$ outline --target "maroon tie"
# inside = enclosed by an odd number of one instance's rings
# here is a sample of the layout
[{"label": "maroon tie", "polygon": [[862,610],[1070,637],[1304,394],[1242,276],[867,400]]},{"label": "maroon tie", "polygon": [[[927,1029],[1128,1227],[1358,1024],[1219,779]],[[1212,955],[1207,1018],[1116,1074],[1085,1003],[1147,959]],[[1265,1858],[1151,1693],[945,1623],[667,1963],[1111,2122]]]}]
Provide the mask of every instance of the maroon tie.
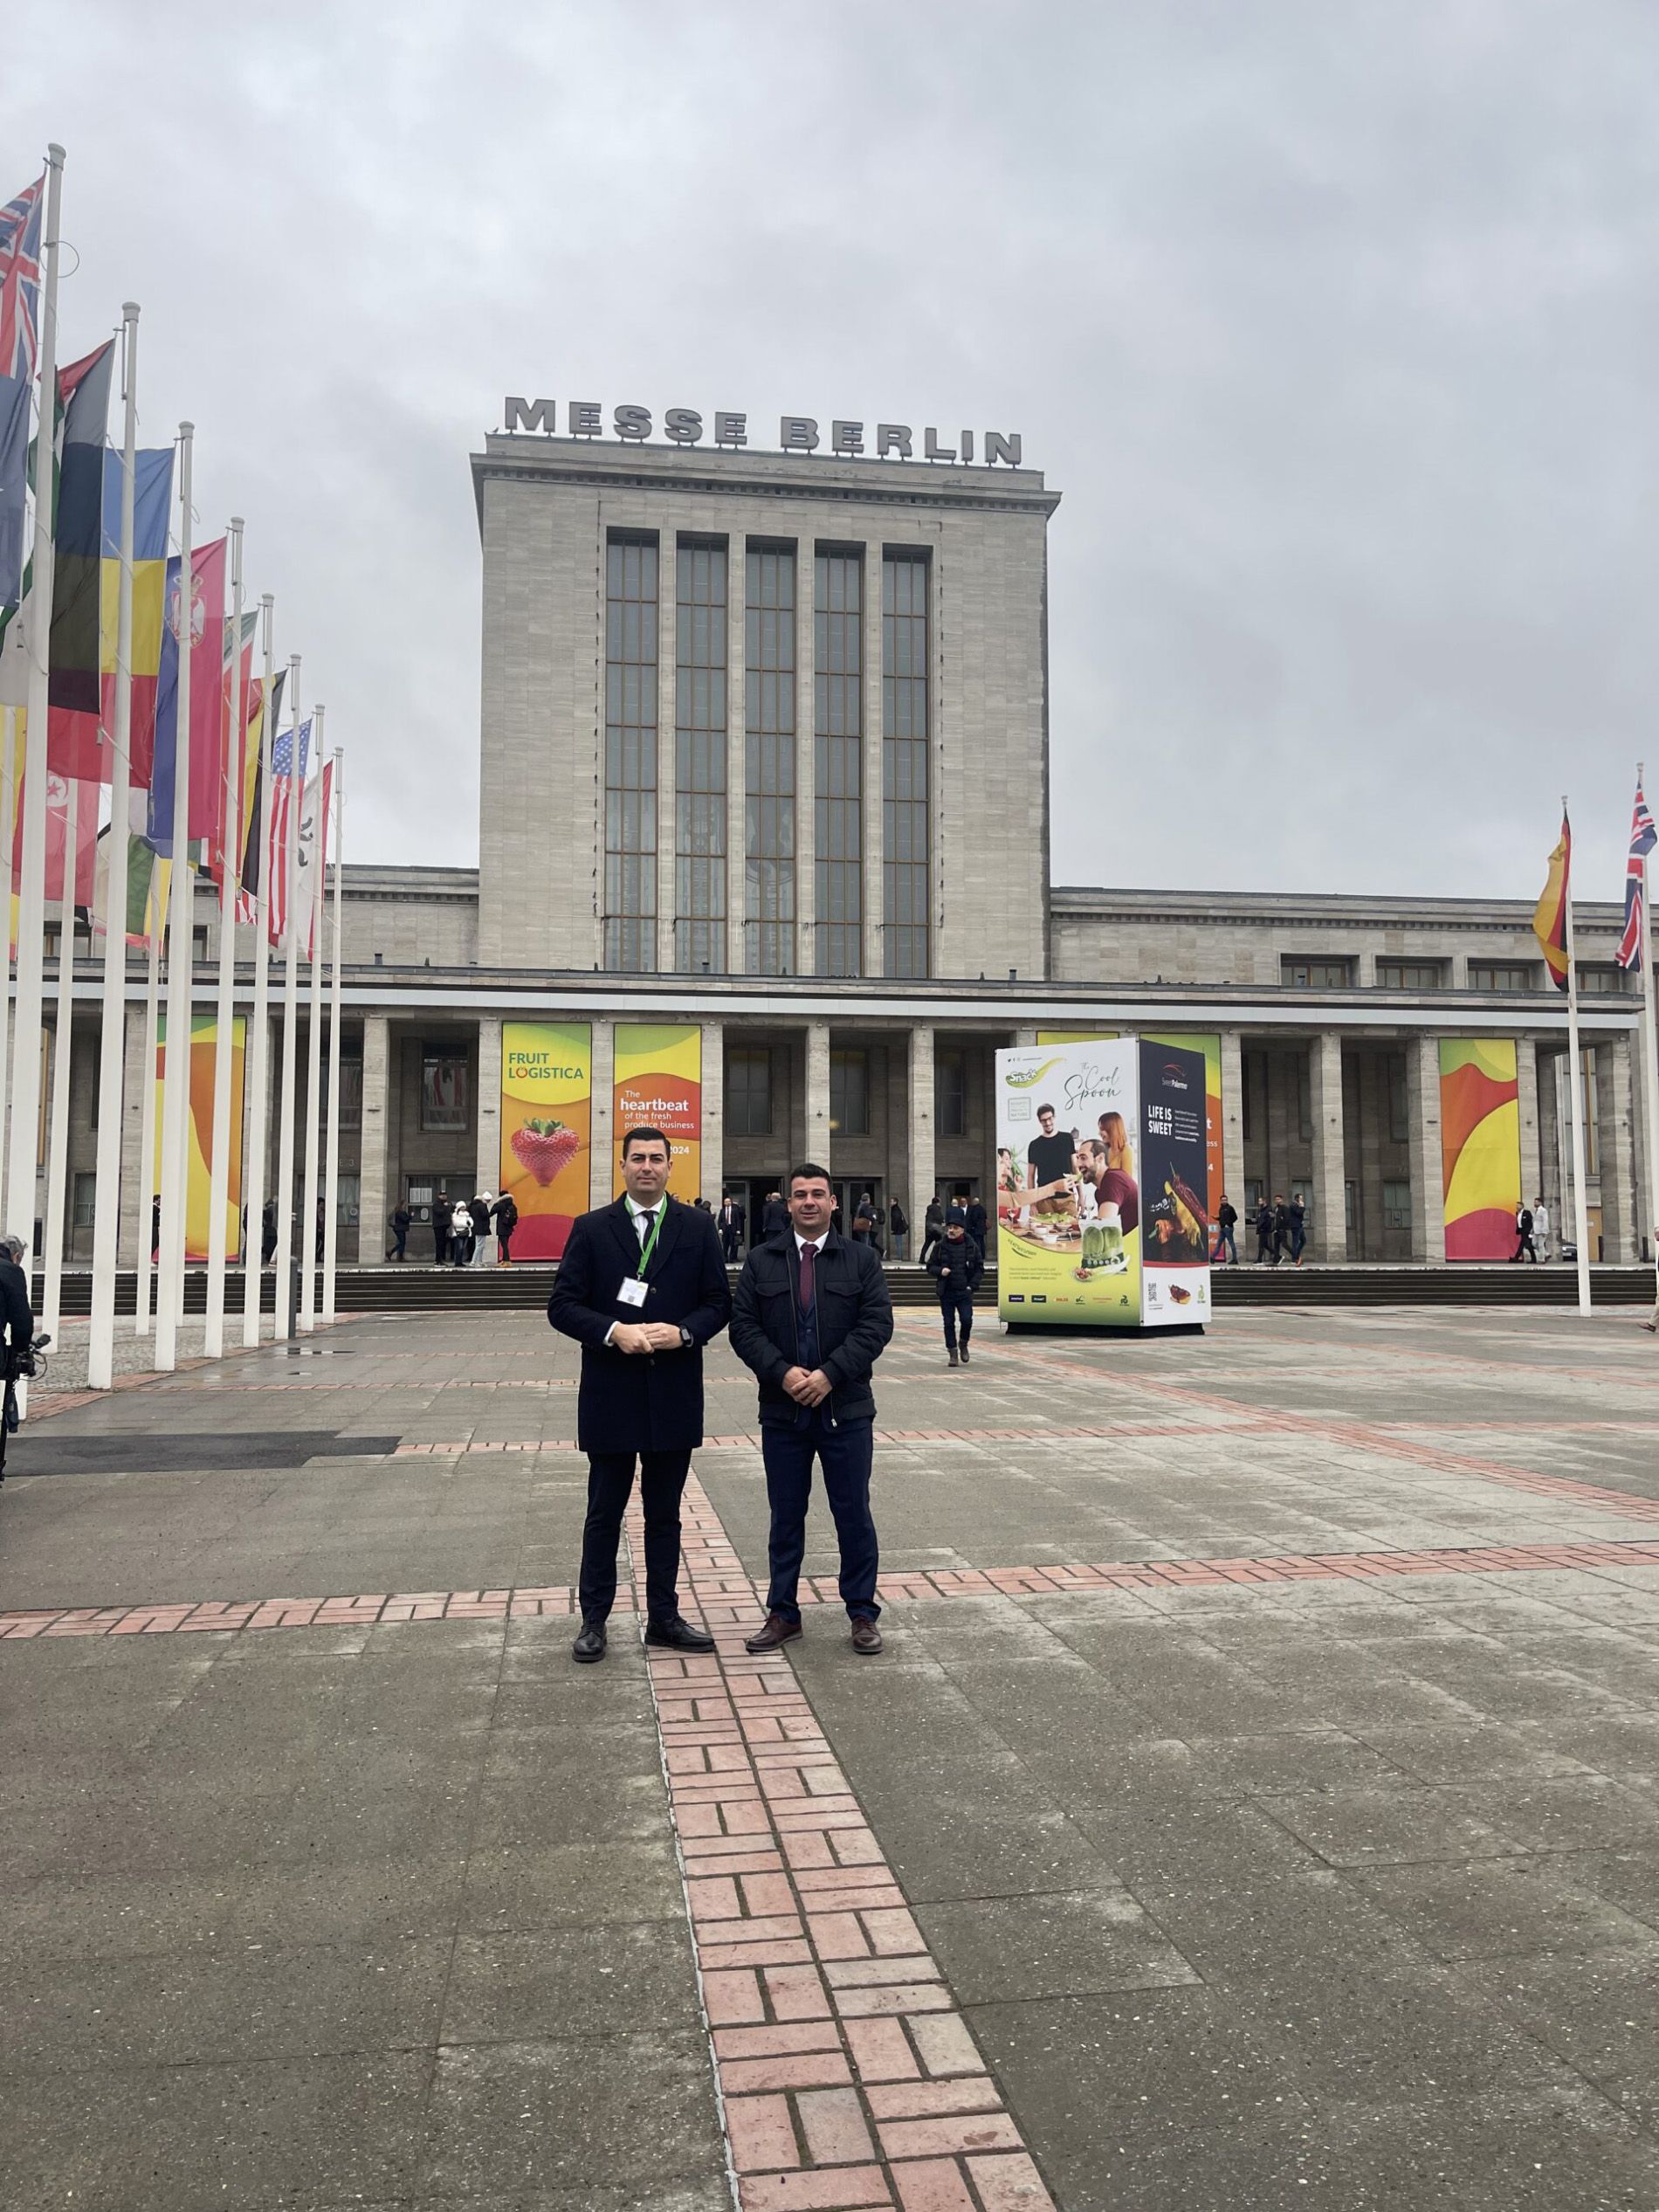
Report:
[{"label": "maroon tie", "polygon": [[802,1312],[810,1312],[814,1307],[816,1298],[815,1269],[816,1258],[816,1246],[811,1244],[802,1244],[800,1252],[800,1305]]}]

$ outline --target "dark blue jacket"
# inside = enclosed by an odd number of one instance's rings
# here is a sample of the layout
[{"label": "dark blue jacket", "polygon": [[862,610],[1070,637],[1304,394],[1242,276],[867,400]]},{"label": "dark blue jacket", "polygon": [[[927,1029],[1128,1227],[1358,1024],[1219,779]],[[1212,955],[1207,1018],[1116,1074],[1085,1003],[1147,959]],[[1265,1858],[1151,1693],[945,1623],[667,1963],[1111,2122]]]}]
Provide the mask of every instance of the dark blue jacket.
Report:
[{"label": "dark blue jacket", "polygon": [[[819,1338],[817,1363],[833,1385],[826,1407],[834,1422],[874,1419],[876,1406],[870,1382],[874,1365],[894,1333],[891,1302],[878,1257],[867,1242],[853,1243],[831,1228],[815,1268],[815,1293]],[[793,1229],[751,1249],[737,1284],[730,1333],[734,1351],[758,1377],[760,1416],[763,1423],[793,1425],[802,1409],[782,1388],[782,1376],[800,1361],[797,1249]]]},{"label": "dark blue jacket", "polygon": [[[940,1237],[932,1249],[926,1264],[929,1272],[934,1276],[940,1302],[965,1292],[971,1293],[978,1287],[984,1265],[981,1248],[971,1235],[965,1234],[960,1244],[954,1244],[947,1235]],[[944,1278],[943,1271],[947,1266],[951,1271],[948,1279]]]},{"label": "dark blue jacket", "polygon": [[[640,1243],[623,1200],[580,1216],[575,1223],[547,1302],[550,1324],[583,1346],[577,1414],[579,1446],[592,1454],[692,1450],[703,1441],[702,1347],[725,1329],[732,1313],[729,1285],[713,1217],[670,1198],[646,1278],[649,1291],[643,1308],[623,1304],[616,1294],[623,1281],[638,1272]],[[626,1354],[604,1344],[605,1333],[616,1322],[667,1321],[689,1330],[693,1345],[661,1354]]]}]

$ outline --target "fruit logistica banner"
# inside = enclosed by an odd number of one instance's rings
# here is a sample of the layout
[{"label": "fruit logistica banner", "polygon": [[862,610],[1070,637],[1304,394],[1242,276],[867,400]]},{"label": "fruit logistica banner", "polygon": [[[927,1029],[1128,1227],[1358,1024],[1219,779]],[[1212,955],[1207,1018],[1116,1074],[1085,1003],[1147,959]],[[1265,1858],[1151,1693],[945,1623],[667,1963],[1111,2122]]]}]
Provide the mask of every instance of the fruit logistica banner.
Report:
[{"label": "fruit logistica banner", "polygon": [[[211,1013],[193,1016],[191,1025],[185,1246],[187,1261],[204,1262],[208,1259],[211,1203],[211,1170],[217,1019]],[[241,1235],[245,1016],[233,1017],[231,1086],[229,1168],[226,1197],[226,1251],[233,1259],[241,1251]],[[158,1017],[155,1099],[155,1144],[152,1191],[160,1191],[167,1021],[163,1011]]]},{"label": "fruit logistica banner", "polygon": [[1139,1093],[1141,1138],[1143,1326],[1165,1327],[1208,1320],[1210,1209],[1207,1199],[1206,1057],[1196,1043],[1179,1044],[1161,1038],[1140,1038]]},{"label": "fruit logistica banner", "polygon": [[999,1313],[1006,1320],[1137,1327],[1142,1320],[1140,1187],[1137,1174],[1139,1041],[1123,1037],[1006,1051],[995,1054]]},{"label": "fruit logistica banner", "polygon": [[615,1030],[613,1127],[617,1149],[614,1172],[614,1193],[621,1196],[620,1147],[623,1137],[630,1127],[647,1126],[662,1129],[671,1146],[670,1193],[688,1204],[701,1192],[701,1030],[698,1024],[617,1024]]},{"label": "fruit logistica banner", "polygon": [[1442,1038],[1439,1043],[1445,1243],[1447,1260],[1509,1259],[1516,1247],[1515,1217],[1522,1198],[1517,1056],[1514,1040]]},{"label": "fruit logistica banner", "polygon": [[573,1220],[590,1204],[592,1038],[590,1023],[506,1022],[502,1034],[500,1192],[513,1197],[520,1216],[513,1237],[513,1257],[529,1259],[561,1259]]}]

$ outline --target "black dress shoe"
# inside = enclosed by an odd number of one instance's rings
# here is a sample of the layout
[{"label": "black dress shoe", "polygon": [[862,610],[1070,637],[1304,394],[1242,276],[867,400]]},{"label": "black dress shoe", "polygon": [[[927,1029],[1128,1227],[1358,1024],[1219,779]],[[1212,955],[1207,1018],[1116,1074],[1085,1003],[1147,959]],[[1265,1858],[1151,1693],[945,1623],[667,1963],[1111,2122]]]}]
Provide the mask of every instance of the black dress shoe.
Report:
[{"label": "black dress shoe", "polygon": [[574,1659],[579,1664],[592,1664],[604,1659],[607,1647],[607,1630],[604,1622],[595,1619],[584,1619],[582,1628],[574,1641],[572,1650]]},{"label": "black dress shoe", "polygon": [[710,1653],[716,1649],[715,1639],[707,1632],[692,1625],[678,1615],[667,1621],[648,1623],[644,1639],[647,1644],[699,1653]]}]

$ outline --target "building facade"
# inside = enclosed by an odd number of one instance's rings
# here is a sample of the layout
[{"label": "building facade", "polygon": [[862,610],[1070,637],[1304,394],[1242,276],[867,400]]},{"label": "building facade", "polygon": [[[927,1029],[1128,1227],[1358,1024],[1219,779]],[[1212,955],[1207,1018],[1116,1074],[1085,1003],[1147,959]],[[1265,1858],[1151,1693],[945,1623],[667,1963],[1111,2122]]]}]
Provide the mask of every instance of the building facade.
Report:
[{"label": "building facade", "polygon": [[[1046,1032],[1180,1031],[1219,1039],[1222,1175],[1236,1204],[1299,1189],[1315,1258],[1436,1261],[1447,1257],[1447,1070],[1466,1046],[1495,1045],[1511,1085],[1521,1190],[1565,1221],[1566,1021],[1520,903],[1050,887],[1047,528],[1059,497],[1001,440],[994,465],[888,458],[500,433],[472,458],[483,555],[480,867],[347,867],[344,891],[341,1256],[378,1262],[392,1205],[501,1186],[503,1023],[579,1023],[591,1037],[592,1202],[612,1196],[612,1078],[618,1036],[644,1023],[696,1032],[703,1195],[760,1200],[802,1155],[826,1161],[845,1199],[865,1191],[919,1221],[935,1189],[989,1194],[995,1167],[990,1056]],[[1619,910],[1578,907],[1593,1251],[1621,1261],[1647,1248],[1635,982],[1614,966]],[[67,1250],[91,1257],[99,982],[90,964],[77,978]],[[143,1012],[136,970],[128,1014],[126,1190],[138,1189]],[[196,934],[199,992],[210,1000],[218,914],[203,888]],[[123,1258],[136,1257],[138,1209],[128,1202]]]}]

